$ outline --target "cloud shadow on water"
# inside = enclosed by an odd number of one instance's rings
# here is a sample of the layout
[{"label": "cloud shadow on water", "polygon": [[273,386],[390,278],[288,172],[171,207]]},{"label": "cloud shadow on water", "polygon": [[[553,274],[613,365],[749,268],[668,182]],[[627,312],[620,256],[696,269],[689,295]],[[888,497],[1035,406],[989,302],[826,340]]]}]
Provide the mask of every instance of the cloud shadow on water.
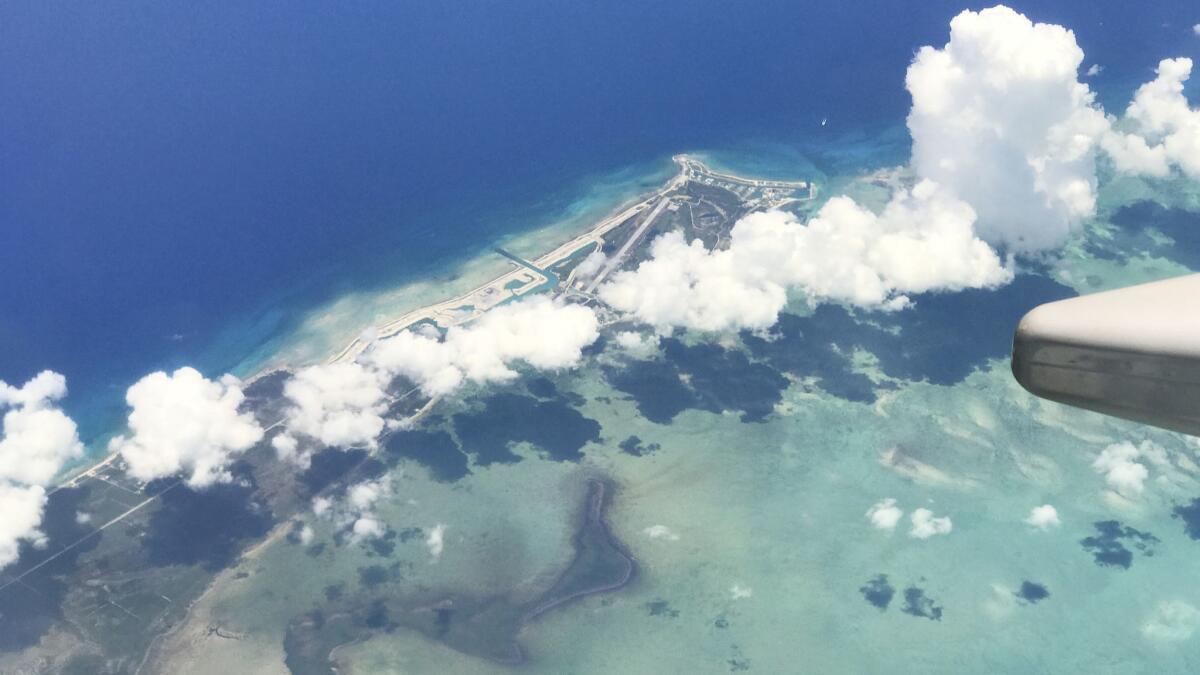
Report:
[{"label": "cloud shadow on water", "polygon": [[528,442],[542,451],[547,458],[556,461],[577,461],[583,458],[582,449],[587,443],[599,441],[601,428],[598,422],[583,415],[561,398],[542,400],[529,396],[507,392],[492,395],[484,400],[482,408],[453,416],[453,425],[463,451],[474,456],[476,464],[484,466],[494,463],[515,463],[522,459],[509,448],[513,443]]},{"label": "cloud shadow on water", "polygon": [[1154,555],[1154,549],[1160,540],[1149,532],[1144,532],[1128,526],[1124,526],[1116,520],[1094,522],[1098,534],[1079,540],[1082,547],[1092,554],[1096,566],[1130,568],[1133,561],[1133,552],[1124,544],[1130,544],[1136,550],[1148,557]]}]

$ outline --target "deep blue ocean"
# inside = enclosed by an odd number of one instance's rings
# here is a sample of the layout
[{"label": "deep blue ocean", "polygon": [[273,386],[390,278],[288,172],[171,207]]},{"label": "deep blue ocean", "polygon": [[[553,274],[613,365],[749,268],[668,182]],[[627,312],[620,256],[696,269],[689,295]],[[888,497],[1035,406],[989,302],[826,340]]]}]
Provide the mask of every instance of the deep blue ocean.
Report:
[{"label": "deep blue ocean", "polygon": [[[120,421],[124,388],[149,370],[191,362],[212,375],[231,368],[264,342],[289,330],[305,310],[347,291],[392,284],[444,267],[506,233],[544,223],[576,198],[585,179],[681,151],[792,146],[820,164],[827,148],[894,132],[909,108],[903,75],[916,47],[946,42],[948,19],[972,3],[935,1],[905,2],[552,1],[203,3],[168,1],[105,3],[36,1],[0,4],[0,378],[16,384],[44,367],[66,373],[73,392],[67,406],[90,439]],[[1116,113],[1161,57],[1196,53],[1200,40],[1177,21],[1184,3],[1064,2],[1014,4],[1035,19],[1073,27],[1089,58],[1106,66],[1095,85]]]}]

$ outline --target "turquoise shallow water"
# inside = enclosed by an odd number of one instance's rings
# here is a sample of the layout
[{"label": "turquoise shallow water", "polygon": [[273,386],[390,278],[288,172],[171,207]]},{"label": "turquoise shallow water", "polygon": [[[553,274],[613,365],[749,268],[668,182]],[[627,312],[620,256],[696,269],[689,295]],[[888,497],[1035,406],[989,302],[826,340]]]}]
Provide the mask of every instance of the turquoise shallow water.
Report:
[{"label": "turquoise shallow water", "polygon": [[[15,160],[0,167],[0,284],[20,291],[0,295],[0,377],[14,382],[42,366],[66,371],[75,392],[68,405],[95,450],[121,418],[123,388],[147,369],[194,363],[210,374],[319,360],[363,329],[408,308],[472,287],[505,265],[485,250],[497,242],[531,256],[630,196],[660,182],[673,152],[697,151],[731,171],[819,180],[826,195],[849,188],[859,173],[898,164],[907,156],[902,73],[915,46],[939,42],[958,5],[926,3],[901,13],[878,2],[844,8],[783,2],[751,14],[721,3],[658,6],[637,17],[599,5],[566,7],[555,31],[518,8],[469,13],[431,4],[420,17],[392,8],[341,8],[325,17],[245,9],[235,16],[168,4],[137,18],[110,9],[60,18],[12,8],[0,26],[0,79],[13,110],[0,145]],[[686,409],[667,424],[648,421],[604,369],[640,368],[612,350],[555,381],[602,430],[579,462],[554,461],[526,443],[512,447],[522,461],[479,468],[455,483],[437,483],[418,465],[405,462],[379,515],[394,528],[445,526],[445,551],[435,561],[418,538],[397,549],[403,582],[370,589],[362,571],[381,560],[366,546],[342,546],[316,557],[283,540],[270,544],[214,587],[194,618],[238,633],[243,639],[182,644],[174,672],[280,672],[288,621],[327,602],[326,589],[337,584],[364,597],[424,590],[535,598],[570,558],[569,536],[581,488],[595,472],[619,485],[610,525],[641,565],[633,585],[550,612],[520,633],[531,672],[1195,672],[1200,600],[1192,585],[1200,555],[1174,511],[1199,494],[1196,448],[1190,441],[1034,401],[1012,383],[1002,358],[960,381],[913,383],[944,374],[935,362],[907,379],[885,375],[894,344],[881,339],[854,353],[854,373],[884,388],[876,402],[833,396],[816,383],[795,377],[762,421],[744,422],[738,414]],[[1190,265],[1142,231],[1117,232],[1122,207],[1147,200],[1195,211],[1195,185],[1116,180],[1106,185],[1094,230],[1040,272],[1078,291],[1093,290],[1180,273]],[[1109,66],[1100,92],[1119,106],[1158,58],[1197,50],[1169,29],[1170,8],[1064,3],[1031,13],[1074,26],[1090,57]],[[399,629],[337,650],[342,672],[512,672]],[[1110,493],[1092,462],[1110,442],[1149,440],[1161,445],[1168,462],[1151,466],[1147,490],[1134,500]],[[953,531],[924,540],[871,528],[866,510],[884,498],[953,519]],[[441,414],[474,414],[495,391],[484,389],[444,402]],[[1063,524],[1042,533],[1022,522],[1033,506],[1054,503]],[[688,336],[736,352],[747,342],[734,336]],[[657,449],[637,458],[619,447],[634,434]],[[885,610],[869,602],[861,588],[894,592]],[[1016,595],[1027,582],[1049,594],[1036,602]],[[933,328],[949,336],[963,328],[952,317]],[[330,528],[314,521],[316,541],[333,544]],[[96,87],[114,72],[126,74],[117,87]],[[1097,552],[1129,564],[1098,565]]]},{"label": "turquoise shallow water", "polygon": [[[534,598],[569,560],[571,527],[587,476],[607,475],[618,485],[609,524],[640,565],[635,582],[617,593],[595,596],[545,614],[518,635],[530,661],[516,669],[462,654],[401,628],[336,650],[340,673],[608,672],[935,673],[1192,672],[1199,666],[1200,596],[1192,581],[1200,570],[1200,546],[1174,511],[1200,495],[1200,447],[1189,439],[1036,400],[1014,383],[1003,357],[974,361],[975,373],[961,376],[934,353],[912,377],[895,378],[896,358],[885,340],[852,355],[853,371],[885,386],[874,401],[849,400],[826,393],[819,382],[792,380],[764,420],[747,423],[737,412],[682,411],[667,423],[649,421],[605,369],[642,368],[613,347],[575,371],[553,375],[557,388],[572,395],[581,414],[600,423],[600,440],[585,445],[581,462],[555,461],[527,443],[511,446],[521,462],[481,466],[454,483],[436,483],[420,464],[400,463],[393,495],[378,513],[392,528],[445,526],[445,549],[435,562],[419,540],[399,546],[389,561],[403,564],[403,579],[367,589],[359,580],[363,568],[380,563],[367,547],[343,546],[315,558],[281,540],[243,568],[250,577],[219,584],[200,606],[197,621],[217,623],[246,637],[180,651],[181,672],[212,672],[250,665],[264,673],[279,668],[284,628],[297,614],[322,605],[326,586],[343,584],[347,593],[401,597],[414,591]],[[1080,292],[1183,273],[1180,248],[1130,240],[1131,233],[1166,221],[1131,223],[1122,208],[1132,202],[1192,203],[1196,187],[1122,180],[1104,186],[1101,215],[1042,274]],[[1164,461],[1142,457],[1149,474],[1143,493],[1130,497],[1113,492],[1092,464],[1106,446],[1122,441],[1157,443]],[[902,324],[901,335],[919,353],[926,340],[953,345],[953,334],[973,330],[949,317],[936,340],[918,321]],[[925,539],[909,536],[910,514],[920,507],[952,520],[952,531]],[[474,411],[497,390],[465,391],[438,407],[444,421]],[[866,516],[869,507],[889,497],[906,513],[892,532],[874,529]],[[1054,504],[1061,522],[1042,531],[1024,522],[1032,507]],[[688,335],[683,343],[741,350],[746,341],[735,336]],[[893,593],[884,610],[868,600],[864,587]],[[619,446],[634,435],[649,452],[636,457]],[[724,166],[747,169],[757,163],[727,153]],[[522,394],[529,377],[500,390]],[[315,521],[316,542],[334,534]],[[506,433],[510,422],[496,421],[496,434]],[[1129,250],[1097,249],[1102,241]],[[802,162],[794,150],[777,152]]]},{"label": "turquoise shallow water", "polygon": [[[769,0],[748,11],[721,1],[659,3],[638,13],[596,3],[566,2],[537,8],[503,4],[465,8],[374,3],[349,8],[305,1],[285,12],[264,7],[221,8],[167,1],[150,8],[99,8],[76,2],[66,15],[33,2],[0,9],[0,86],[7,104],[0,145],[7,159],[0,168],[0,341],[0,379],[19,383],[45,367],[66,374],[74,394],[65,403],[91,442],[121,423],[124,389],[149,370],[192,364],[211,374],[230,369],[246,372],[286,344],[312,310],[350,294],[377,291],[448,270],[498,239],[548,221],[586,192],[581,183],[685,150],[724,149],[783,167],[789,159],[770,150],[780,142],[803,148],[818,175],[838,176],[879,162],[879,133],[901,122],[908,106],[903,73],[916,47],[944,42],[946,22],[964,6],[941,0],[902,8],[882,1],[843,5]],[[1196,53],[1195,37],[1180,29],[1179,3],[1082,5],[1064,0],[1017,8],[1073,28],[1091,61],[1107,66],[1095,83],[1120,106],[1160,57]],[[893,137],[886,162],[902,160],[903,135]],[[837,138],[840,148],[810,153],[827,138]]]}]

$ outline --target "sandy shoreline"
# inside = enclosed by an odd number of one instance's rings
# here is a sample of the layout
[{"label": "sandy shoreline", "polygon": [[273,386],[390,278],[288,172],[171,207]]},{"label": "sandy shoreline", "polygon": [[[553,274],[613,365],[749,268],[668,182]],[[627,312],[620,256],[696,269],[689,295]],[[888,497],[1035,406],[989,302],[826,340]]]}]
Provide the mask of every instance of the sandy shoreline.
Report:
[{"label": "sandy shoreline", "polygon": [[[469,322],[502,302],[524,295],[549,280],[513,262],[513,269],[453,298],[416,308],[384,322],[377,329],[373,339],[390,337],[423,320],[432,320],[445,327]],[[685,178],[682,169],[663,185],[651,193],[644,193],[623,202],[597,223],[532,261],[535,266],[545,269],[569,257],[581,248],[601,241],[602,236],[633,215],[645,209],[662,194],[672,189]],[[76,466],[57,484],[56,489],[74,487],[82,480],[92,476],[118,459],[118,453],[108,453],[93,463]],[[322,361],[329,363],[354,361],[372,342],[363,338],[358,336]],[[294,372],[295,365],[271,363],[269,358],[266,364],[242,380],[243,384],[249,385],[266,376],[279,372]],[[519,280],[526,282],[518,288],[505,290],[505,286]],[[454,311],[465,306],[471,306],[470,312]]]}]

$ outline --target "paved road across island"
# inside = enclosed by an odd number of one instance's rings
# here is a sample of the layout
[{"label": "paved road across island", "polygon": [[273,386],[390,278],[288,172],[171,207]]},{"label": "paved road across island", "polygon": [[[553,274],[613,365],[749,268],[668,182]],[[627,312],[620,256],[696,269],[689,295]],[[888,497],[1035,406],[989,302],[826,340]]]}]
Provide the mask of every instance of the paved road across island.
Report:
[{"label": "paved road across island", "polygon": [[641,238],[646,231],[670,202],[669,198],[663,197],[633,234],[592,280],[586,288],[585,293],[591,294],[600,283],[614,270],[619,266],[628,252]]}]

